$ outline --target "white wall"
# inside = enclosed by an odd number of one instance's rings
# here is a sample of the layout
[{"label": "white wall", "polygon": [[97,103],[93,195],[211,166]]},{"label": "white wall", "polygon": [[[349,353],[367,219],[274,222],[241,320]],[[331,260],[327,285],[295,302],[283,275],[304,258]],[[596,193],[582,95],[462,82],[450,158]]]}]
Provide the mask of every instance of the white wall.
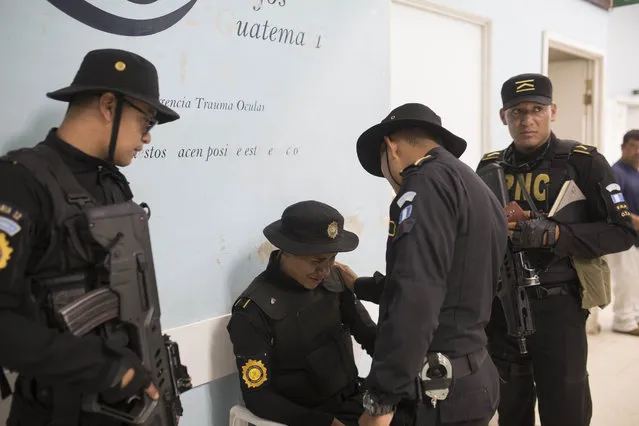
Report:
[{"label": "white wall", "polygon": [[[607,45],[608,19],[608,12],[582,0],[432,0],[437,3],[486,17],[492,20],[493,37],[492,52],[492,103],[493,115],[491,133],[493,137],[493,149],[501,149],[510,143],[510,137],[505,126],[501,124],[498,114],[501,103],[500,92],[503,81],[516,74],[527,72],[542,72],[542,49],[543,31],[550,31],[568,39],[600,49],[605,50]],[[437,62],[445,67],[445,58]],[[453,84],[447,82],[441,84]]]},{"label": "white wall", "polygon": [[[67,105],[47,99],[44,93],[69,85],[85,53],[96,48],[123,48],[141,54],[157,65],[161,97],[181,114],[181,120],[153,129],[153,141],[124,172],[132,185],[136,201],[147,201],[153,211],[150,224],[154,258],[162,310],[162,325],[179,342],[182,359],[201,385],[183,395],[185,411],[181,426],[220,426],[228,422],[228,409],[240,399],[238,376],[232,369],[223,374],[203,378],[204,364],[215,362],[226,347],[218,342],[225,334],[223,316],[229,313],[234,300],[264,268],[270,247],[262,234],[263,227],[279,217],[286,206],[304,199],[314,199],[334,205],[346,217],[346,228],[360,235],[360,248],[339,258],[364,275],[383,268],[390,186],[382,179],[369,176],[357,162],[355,143],[361,132],[387,115],[389,105],[388,0],[319,0],[259,2],[255,0],[171,0],[135,4],[123,1],[58,1],[26,0],[2,3],[0,17],[0,47],[5,65],[0,73],[0,112],[3,118],[0,128],[0,154],[20,146],[33,146],[46,135],[48,129],[59,124]],[[183,327],[196,327],[199,322],[222,316],[214,337],[210,328],[186,340]],[[174,25],[163,29],[167,16],[187,6],[187,14]],[[233,109],[202,108],[200,99],[234,105]],[[274,27],[295,33],[296,44],[272,31]],[[180,156],[182,149],[202,149],[203,156]],[[120,35],[130,28],[142,28],[147,35]],[[264,106],[254,112],[241,108],[239,102]],[[236,28],[239,24],[248,23],[250,38]],[[226,155],[206,158],[226,146]]]},{"label": "white wall", "polygon": [[606,109],[607,124],[606,135],[602,151],[610,163],[616,162],[620,155],[620,146],[623,135],[628,130],[628,123],[626,119],[626,105],[617,102],[620,98],[639,100],[639,96],[632,95],[632,91],[639,88],[639,56],[637,52],[636,43],[639,37],[639,4],[613,9],[610,15],[607,46],[606,92],[607,96]]},{"label": "white wall", "polygon": [[624,96],[631,96],[632,89],[639,89],[639,52],[637,48],[637,41],[639,41],[639,4],[626,6],[614,9],[610,14],[610,19],[608,28],[607,55],[608,64],[607,71],[607,92],[609,97]]}]

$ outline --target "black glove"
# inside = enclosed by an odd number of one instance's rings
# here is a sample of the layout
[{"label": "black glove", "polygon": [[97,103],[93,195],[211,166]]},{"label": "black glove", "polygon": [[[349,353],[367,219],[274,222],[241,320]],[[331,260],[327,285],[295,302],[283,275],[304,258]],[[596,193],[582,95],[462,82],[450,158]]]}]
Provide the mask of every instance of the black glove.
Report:
[{"label": "black glove", "polygon": [[129,369],[133,369],[135,373],[132,379],[125,387],[121,388],[121,380],[113,387],[101,393],[102,398],[105,403],[110,405],[120,401],[127,400],[147,388],[152,383],[149,372],[145,368],[137,355],[127,348],[110,348],[122,356],[121,361],[121,367],[119,371],[118,377],[123,377]]},{"label": "black glove", "polygon": [[[553,247],[556,242],[556,223],[544,217],[518,222],[514,230],[511,240],[514,249],[518,250],[534,248]],[[544,245],[544,238],[547,234],[547,240]]]}]

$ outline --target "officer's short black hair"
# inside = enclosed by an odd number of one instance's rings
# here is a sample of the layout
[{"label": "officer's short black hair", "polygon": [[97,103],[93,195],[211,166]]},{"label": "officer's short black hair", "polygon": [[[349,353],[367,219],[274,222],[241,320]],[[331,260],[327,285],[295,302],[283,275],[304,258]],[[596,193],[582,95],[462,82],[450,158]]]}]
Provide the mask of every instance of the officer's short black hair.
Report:
[{"label": "officer's short black hair", "polygon": [[88,107],[98,98],[101,93],[82,93],[84,94],[79,94],[75,96],[69,101],[67,109],[67,114],[71,111],[80,111]]},{"label": "officer's short black hair", "polygon": [[622,145],[628,144],[627,143],[632,140],[636,140],[639,141],[639,129],[633,129],[629,131],[624,135]]},{"label": "officer's short black hair", "polygon": [[428,139],[438,144],[441,144],[440,138],[427,130],[421,127],[409,127],[405,128],[402,128],[392,133],[389,137],[391,140],[396,137],[400,137],[405,140],[412,146],[418,145],[424,141],[424,139]]}]

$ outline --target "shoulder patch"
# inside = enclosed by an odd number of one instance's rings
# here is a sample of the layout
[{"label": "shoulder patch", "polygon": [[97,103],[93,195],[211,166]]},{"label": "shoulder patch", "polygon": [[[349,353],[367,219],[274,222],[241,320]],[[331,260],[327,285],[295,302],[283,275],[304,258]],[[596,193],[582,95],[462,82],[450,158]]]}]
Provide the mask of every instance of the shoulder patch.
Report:
[{"label": "shoulder patch", "polygon": [[397,204],[400,208],[407,202],[412,202],[416,196],[417,195],[415,191],[408,191],[403,194],[400,197],[396,202]]},{"label": "shoulder patch", "polygon": [[400,224],[410,217],[412,212],[413,206],[412,204],[409,204],[400,211],[399,220],[398,219],[398,224]]},{"label": "shoulder patch", "polygon": [[14,236],[21,231],[22,227],[16,221],[9,217],[4,216],[0,216],[0,231],[6,234],[10,237]]},{"label": "shoulder patch", "polygon": [[246,297],[239,297],[233,306],[233,308],[241,309],[245,309],[251,301],[251,299]]},{"label": "shoulder patch", "polygon": [[13,252],[13,250],[10,245],[9,241],[6,235],[0,232],[0,270],[5,269],[7,266]]},{"label": "shoulder patch", "polygon": [[261,387],[269,380],[267,367],[262,359],[258,359],[238,357],[238,364],[241,363],[241,378],[247,390],[253,390]]},{"label": "shoulder patch", "polygon": [[500,158],[503,152],[504,151],[493,151],[495,152],[490,152],[485,154],[482,158],[481,161],[485,161],[494,160]]},{"label": "shoulder patch", "polygon": [[[23,216],[22,212],[15,208],[9,205],[4,203],[0,203],[0,216],[11,220],[15,222],[20,221]],[[16,233],[20,230],[18,229]]]},{"label": "shoulder patch", "polygon": [[588,145],[578,144],[573,147],[572,152],[574,153],[578,153],[588,155],[592,155],[592,153],[596,151],[596,147]]},{"label": "shoulder patch", "polygon": [[24,220],[24,216],[21,211],[6,203],[0,202],[0,270],[7,268],[9,262],[14,254],[14,248],[11,246],[12,242],[12,238],[21,232]]}]

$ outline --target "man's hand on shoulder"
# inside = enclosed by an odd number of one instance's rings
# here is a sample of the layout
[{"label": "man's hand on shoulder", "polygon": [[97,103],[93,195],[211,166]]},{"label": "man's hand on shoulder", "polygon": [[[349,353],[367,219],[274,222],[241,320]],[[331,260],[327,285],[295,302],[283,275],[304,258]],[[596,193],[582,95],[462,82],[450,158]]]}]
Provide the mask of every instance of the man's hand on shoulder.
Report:
[{"label": "man's hand on shoulder", "polygon": [[344,264],[335,261],[334,266],[338,271],[344,283],[350,290],[354,290],[354,282],[358,277],[350,267]]}]

